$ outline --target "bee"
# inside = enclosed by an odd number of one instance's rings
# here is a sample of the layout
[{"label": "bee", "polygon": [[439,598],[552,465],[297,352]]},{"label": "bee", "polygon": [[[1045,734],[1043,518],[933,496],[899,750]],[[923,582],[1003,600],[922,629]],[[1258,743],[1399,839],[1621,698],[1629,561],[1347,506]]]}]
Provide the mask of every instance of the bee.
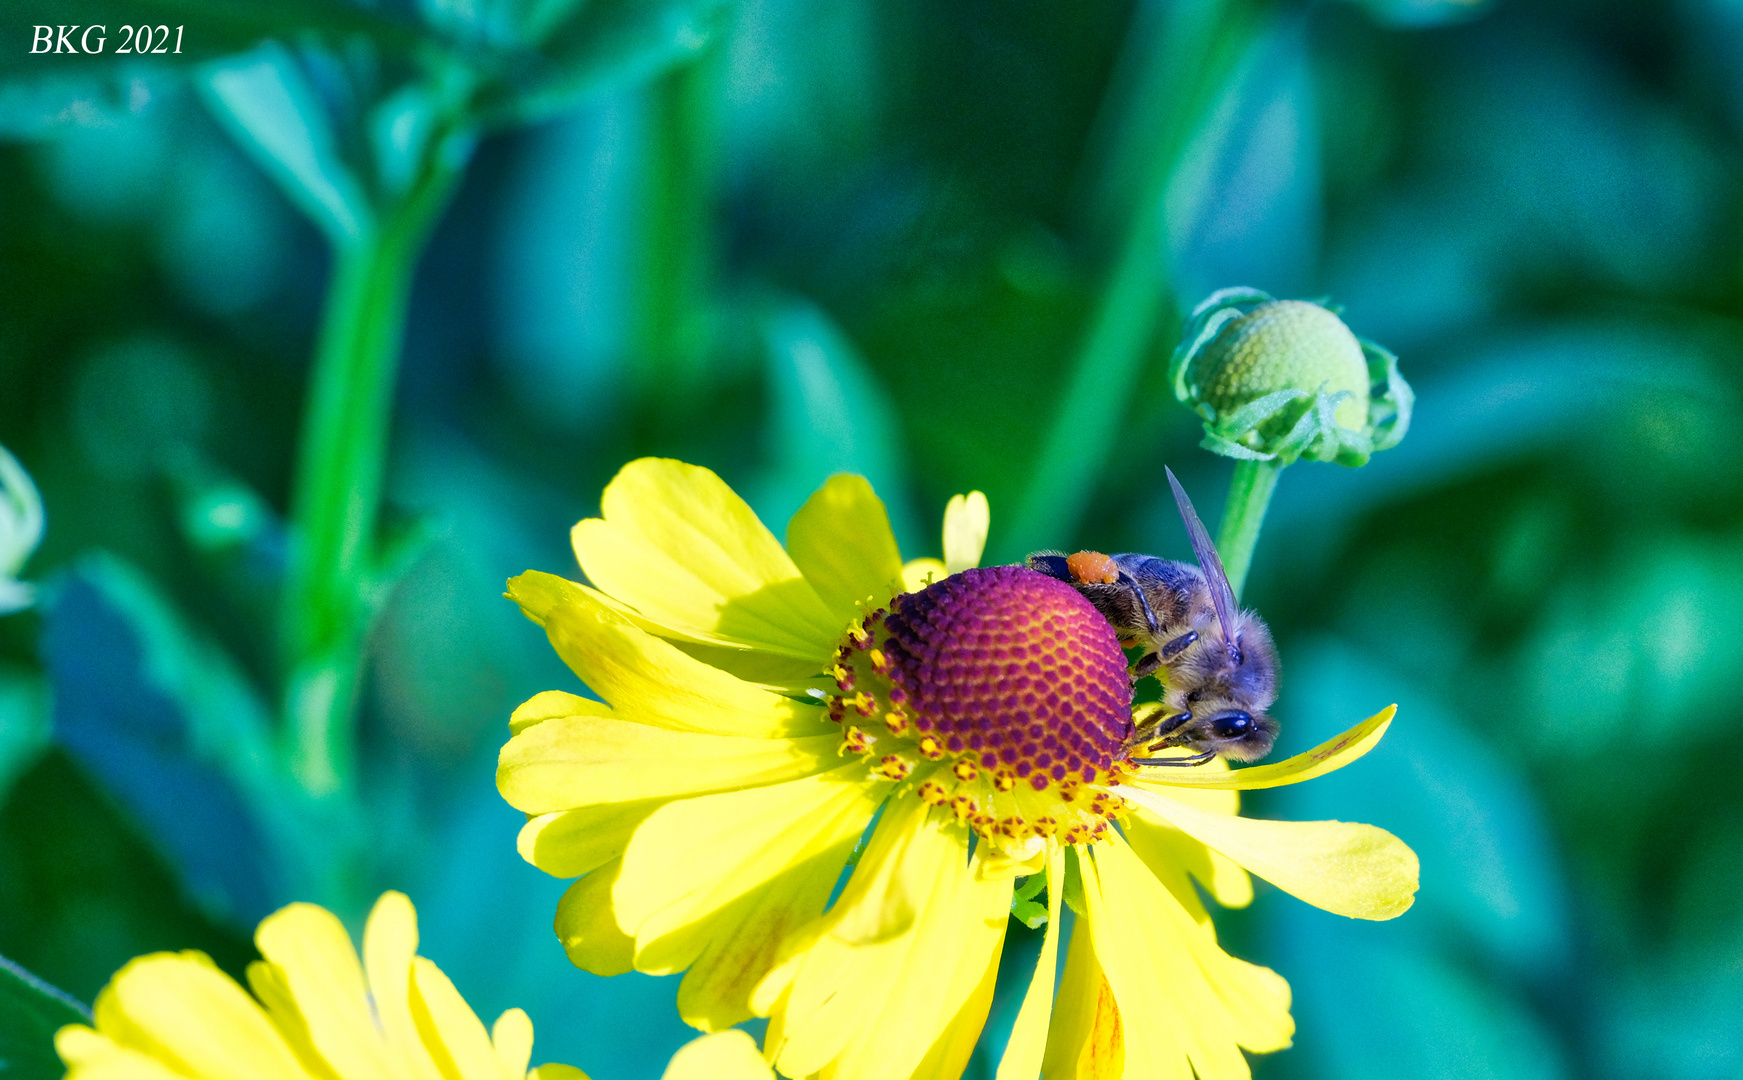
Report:
[{"label": "bee", "polygon": [[1279,724],[1265,712],[1276,698],[1279,660],[1267,625],[1253,612],[1240,610],[1215,547],[1177,478],[1164,468],[1199,565],[1134,553],[1110,555],[1085,550],[1069,556],[1054,552],[1037,552],[1025,561],[1031,569],[1071,584],[1109,620],[1124,646],[1144,649],[1132,669],[1134,680],[1156,672],[1164,686],[1163,709],[1155,721],[1136,729],[1126,741],[1126,753],[1180,746],[1194,752],[1188,757],[1129,759],[1136,765],[1190,766],[1204,763],[1219,755],[1243,762],[1260,759],[1272,750]]}]

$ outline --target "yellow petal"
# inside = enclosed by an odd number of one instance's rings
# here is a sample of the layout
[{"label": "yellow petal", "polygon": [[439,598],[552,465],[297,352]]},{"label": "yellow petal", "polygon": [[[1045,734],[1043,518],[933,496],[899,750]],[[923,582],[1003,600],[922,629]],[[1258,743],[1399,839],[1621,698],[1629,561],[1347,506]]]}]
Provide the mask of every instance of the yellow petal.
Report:
[{"label": "yellow petal", "polygon": [[305,1025],[312,1046],[334,1071],[345,1078],[399,1075],[376,1030],[358,957],[338,917],[313,904],[294,903],[265,918],[256,930],[255,941],[261,955],[274,967]]},{"label": "yellow petal", "polygon": [[[1189,885],[1185,887],[1185,896],[1168,881],[1168,873],[1183,871],[1192,874],[1225,908],[1243,908],[1252,902],[1253,892],[1250,877],[1238,864],[1146,811],[1141,811],[1126,820],[1123,827],[1130,844],[1140,857],[1171,889],[1196,916],[1196,901]],[[1204,792],[1201,794],[1226,794],[1221,792]]]},{"label": "yellow petal", "polygon": [[[975,1005],[988,966],[997,956],[1008,918],[1010,879],[983,875],[979,851],[972,862],[966,861],[967,833],[944,813],[929,810],[916,799],[892,802],[836,907],[821,922],[821,931],[769,980],[779,990],[767,1038],[768,1050],[782,1074],[891,1080],[907,1079],[950,1032],[965,1005]],[[863,935],[882,918],[853,908],[889,895],[889,888],[874,883],[891,875],[893,866],[913,907],[913,917],[901,931],[869,941]]]},{"label": "yellow petal", "polygon": [[932,558],[919,558],[906,563],[901,570],[904,592],[918,592],[934,582],[943,580],[948,574],[944,563],[940,560]]},{"label": "yellow petal", "polygon": [[611,707],[602,702],[561,691],[552,690],[539,693],[514,710],[509,723],[511,735],[516,734],[547,719],[572,716],[613,716]]},{"label": "yellow petal", "polygon": [[871,817],[884,792],[866,780],[864,763],[854,762],[833,771],[792,782],[674,802],[658,810],[635,832],[612,896],[621,928],[636,935],[638,969],[658,975],[683,969],[695,961],[714,935],[711,918],[751,891],[782,875],[827,878],[831,886],[853,845]]},{"label": "yellow petal", "polygon": [[982,492],[975,491],[965,495],[956,495],[949,501],[944,515],[943,534],[944,565],[948,574],[954,574],[978,566],[983,553],[990,524],[990,510],[987,498]]},{"label": "yellow petal", "polygon": [[1093,946],[1124,1017],[1140,1018],[1169,1016],[1171,1003],[1191,1001],[1194,1007],[1167,1025],[1134,1021],[1123,1026],[1127,1069],[1133,1075],[1228,1080],[1250,1075],[1237,1043],[1231,1017],[1191,954],[1192,939],[1203,931],[1116,837],[1095,846],[1094,858],[1081,860],[1087,920]]},{"label": "yellow petal", "polygon": [[1064,888],[1065,853],[1063,847],[1049,846],[1047,868],[1049,917],[1040,955],[999,1065],[995,1080],[1033,1080],[1041,1071],[1052,1009]]},{"label": "yellow petal", "polygon": [[754,1039],[744,1031],[734,1029],[705,1035],[684,1045],[674,1055],[662,1076],[662,1080],[774,1080],[774,1075],[756,1047]]},{"label": "yellow petal", "polygon": [[1153,791],[1117,786],[1113,791],[1155,814],[1264,879],[1314,906],[1350,917],[1380,920],[1396,917],[1411,906],[1418,884],[1418,859],[1413,851],[1389,832],[1370,825],[1332,821],[1298,822],[1265,820],[1209,813]]},{"label": "yellow petal", "polygon": [[550,719],[512,738],[500,751],[497,777],[500,793],[515,808],[532,815],[607,803],[672,797],[793,780],[837,765],[839,736],[829,734],[799,739],[766,739],[694,734],[609,718],[577,717]]},{"label": "yellow petal", "polygon": [[66,1075],[70,1080],[187,1080],[186,1076],[146,1053],[121,1045],[83,1025],[68,1025],[58,1030],[55,1036],[56,1051],[68,1068]]},{"label": "yellow petal", "polygon": [[418,1032],[411,1005],[413,964],[419,942],[415,910],[405,894],[388,891],[378,899],[369,916],[364,933],[363,955],[369,988],[381,1034],[418,1080],[442,1080]]},{"label": "yellow petal", "polygon": [[819,733],[829,725],[821,709],[751,685],[691,657],[672,644],[651,635],[589,598],[552,609],[544,625],[554,648],[583,681],[611,705],[618,716],[668,728],[716,734],[765,737]]},{"label": "yellow petal", "polygon": [[1118,1005],[1096,957],[1087,924],[1079,919],[1074,927],[1048,1033],[1042,1075],[1049,1080],[1120,1080],[1125,1074],[1124,1032]]},{"label": "yellow petal", "polygon": [[[305,1080],[307,1075],[262,1009],[228,976],[216,969],[202,953],[154,953],[132,960],[115,975],[99,997],[95,1011],[97,1030],[123,1045],[160,1060],[172,1070],[200,1080],[230,1080],[239,1074],[270,1080]],[[89,1041],[75,1036],[75,1053],[81,1040],[87,1050],[96,1049]]]},{"label": "yellow petal", "polygon": [[419,1012],[423,1038],[430,1051],[443,1065],[443,1072],[460,1080],[502,1080],[501,1064],[485,1028],[448,978],[432,961],[420,956],[415,958],[413,968],[414,1006]]},{"label": "yellow petal", "polygon": [[1307,752],[1276,763],[1226,771],[1210,771],[1199,768],[1160,767],[1142,770],[1134,783],[1139,786],[1163,790],[1179,787],[1248,790],[1278,787],[1313,779],[1341,768],[1362,757],[1380,741],[1396,712],[1394,704],[1336,737]]},{"label": "yellow petal", "polygon": [[527,1075],[526,1080],[590,1080],[587,1074],[581,1070],[567,1065],[551,1063],[540,1066],[530,1071]]},{"label": "yellow petal", "polygon": [[555,920],[555,931],[570,960],[575,966],[597,975],[608,976],[623,974],[633,970],[634,938],[620,930],[612,900],[612,892],[621,870],[623,860],[617,859],[605,864],[573,884],[560,899]]},{"label": "yellow petal", "polygon": [[[983,1031],[996,988],[999,960],[1003,938],[1001,933],[999,944],[986,957],[980,980],[965,997],[952,1018],[937,1037],[925,1057],[912,1074],[913,1080],[955,1080],[962,1076]],[[1008,894],[1006,900],[1008,916]]]},{"label": "yellow petal", "polygon": [[253,961],[247,966],[246,975],[250,989],[265,1009],[269,1018],[305,1070],[314,1076],[330,1079],[333,1075],[331,1067],[325,1062],[311,1039],[307,1025],[291,994],[282,972],[266,961]]},{"label": "yellow petal", "polygon": [[533,1026],[527,1014],[519,1008],[511,1008],[503,1013],[492,1027],[490,1038],[497,1057],[503,1080],[519,1080],[527,1074],[534,1040]]},{"label": "yellow petal", "polygon": [[830,477],[790,520],[786,542],[792,559],[830,611],[838,628],[846,626],[851,620],[884,605],[898,589],[901,577],[901,561],[885,508],[863,476],[840,474]]},{"label": "yellow petal", "polygon": [[519,833],[517,845],[522,858],[555,877],[579,877],[622,855],[635,829],[667,799],[647,799],[630,802],[610,803],[541,815],[530,819]]},{"label": "yellow petal", "polygon": [[602,494],[602,518],[582,520],[572,531],[572,541],[582,569],[597,587],[648,617],[673,628],[823,662],[832,654],[843,628],[773,536],[738,495],[709,470],[665,459],[642,459],[625,466]]}]

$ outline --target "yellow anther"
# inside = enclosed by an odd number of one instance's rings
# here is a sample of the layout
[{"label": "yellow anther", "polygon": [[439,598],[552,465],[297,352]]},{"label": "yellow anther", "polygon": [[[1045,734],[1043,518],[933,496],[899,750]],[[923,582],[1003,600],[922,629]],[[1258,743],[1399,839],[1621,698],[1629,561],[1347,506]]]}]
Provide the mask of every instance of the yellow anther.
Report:
[{"label": "yellow anther", "polygon": [[871,716],[875,712],[877,704],[876,699],[869,694],[863,691],[848,699],[848,703],[863,716]]},{"label": "yellow anther", "polygon": [[1001,770],[995,774],[993,781],[994,787],[1001,792],[1008,792],[1014,788],[1016,780],[1014,775],[1007,771]]},{"label": "yellow anther", "polygon": [[951,805],[959,821],[966,821],[979,814],[979,803],[973,798],[966,795],[957,795],[951,801]]},{"label": "yellow anther", "polygon": [[905,711],[899,706],[893,706],[887,713],[885,717],[885,723],[891,733],[899,737],[907,735],[909,728],[909,720]]},{"label": "yellow anther", "polygon": [[876,739],[857,726],[849,725],[843,729],[843,751],[862,754],[867,752],[875,745]]},{"label": "yellow anther", "polygon": [[906,778],[912,770],[913,766],[911,762],[895,754],[883,756],[877,771],[884,777],[891,780],[901,780]]},{"label": "yellow anther", "polygon": [[934,736],[928,734],[919,740],[918,747],[921,753],[930,760],[940,760],[944,755],[943,747],[940,741]]},{"label": "yellow anther", "polygon": [[875,670],[880,674],[888,674],[890,666],[887,656],[882,650],[874,647],[869,650],[868,657]]},{"label": "yellow anther", "polygon": [[1058,828],[1058,820],[1049,815],[1040,817],[1034,820],[1031,825],[1035,833],[1044,838],[1050,838],[1055,834]]},{"label": "yellow anther", "polygon": [[976,779],[979,774],[978,769],[970,762],[966,760],[958,760],[952,767],[953,772],[960,781],[970,782]]},{"label": "yellow anther", "polygon": [[948,801],[948,793],[944,786],[935,780],[927,780],[919,786],[916,793],[925,802],[930,805],[941,805]]}]

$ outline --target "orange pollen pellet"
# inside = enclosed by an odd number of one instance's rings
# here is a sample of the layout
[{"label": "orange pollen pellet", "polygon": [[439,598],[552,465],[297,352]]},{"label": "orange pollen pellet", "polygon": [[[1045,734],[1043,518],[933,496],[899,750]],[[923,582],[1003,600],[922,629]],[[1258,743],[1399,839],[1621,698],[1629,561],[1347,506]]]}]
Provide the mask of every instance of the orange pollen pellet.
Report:
[{"label": "orange pollen pellet", "polygon": [[1081,551],[1067,557],[1067,569],[1079,583],[1091,583],[1112,584],[1117,582],[1119,577],[1119,567],[1111,557],[1103,553],[1091,551]]},{"label": "orange pollen pellet", "polygon": [[953,772],[960,781],[970,782],[976,779],[978,775],[978,771],[972,763],[966,760],[958,760],[952,767]]}]

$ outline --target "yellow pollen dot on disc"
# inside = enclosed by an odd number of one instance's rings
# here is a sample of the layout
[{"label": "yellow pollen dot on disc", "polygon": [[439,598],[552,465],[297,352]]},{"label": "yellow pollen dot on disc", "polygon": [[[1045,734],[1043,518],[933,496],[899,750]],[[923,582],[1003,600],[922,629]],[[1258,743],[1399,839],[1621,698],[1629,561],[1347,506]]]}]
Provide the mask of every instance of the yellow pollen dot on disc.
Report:
[{"label": "yellow pollen dot on disc", "polygon": [[1057,830],[1058,822],[1054,817],[1049,815],[1036,818],[1031,824],[1036,834],[1044,838],[1048,838],[1054,835]]},{"label": "yellow pollen dot on disc", "polygon": [[993,782],[997,792],[1010,792],[1014,787],[1016,781],[1014,775],[1001,769],[995,776]]},{"label": "yellow pollen dot on disc", "polygon": [[920,785],[916,793],[925,802],[929,805],[937,806],[949,801],[948,793],[944,786],[935,780],[927,780]]},{"label": "yellow pollen dot on disc", "polygon": [[970,761],[960,759],[952,766],[952,770],[959,780],[966,782],[970,782],[976,779],[978,775],[978,770]]},{"label": "yellow pollen dot on disc", "polygon": [[951,805],[956,815],[959,820],[971,820],[979,814],[979,803],[969,795],[957,795],[951,801]]},{"label": "yellow pollen dot on disc", "polygon": [[918,743],[918,748],[923,755],[930,760],[940,760],[944,755],[944,750],[941,742],[935,737],[929,734],[922,737]]}]

